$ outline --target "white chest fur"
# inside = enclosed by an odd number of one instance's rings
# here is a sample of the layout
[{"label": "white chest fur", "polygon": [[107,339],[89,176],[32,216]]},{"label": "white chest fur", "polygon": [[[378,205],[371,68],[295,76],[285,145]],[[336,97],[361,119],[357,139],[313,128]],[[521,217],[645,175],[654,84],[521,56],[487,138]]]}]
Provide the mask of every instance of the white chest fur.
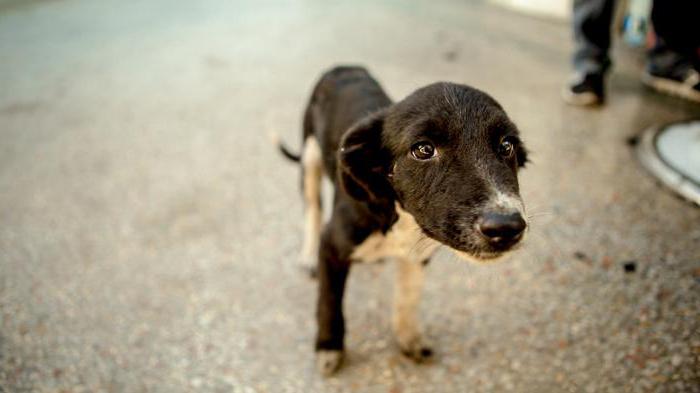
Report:
[{"label": "white chest fur", "polygon": [[351,256],[352,260],[359,260],[367,262],[373,262],[385,258],[395,257],[398,258],[406,258],[417,261],[421,261],[431,256],[440,244],[436,241],[429,238],[423,233],[412,215],[400,208],[397,203],[396,207],[399,218],[385,235],[380,232],[373,233],[354,250]]}]

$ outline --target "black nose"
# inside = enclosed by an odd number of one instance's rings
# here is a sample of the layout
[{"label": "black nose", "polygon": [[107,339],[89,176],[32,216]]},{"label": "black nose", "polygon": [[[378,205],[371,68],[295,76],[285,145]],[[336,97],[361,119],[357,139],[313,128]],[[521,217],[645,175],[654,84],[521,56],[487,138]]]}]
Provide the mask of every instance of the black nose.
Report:
[{"label": "black nose", "polygon": [[518,240],[526,227],[526,223],[519,213],[506,214],[494,213],[489,212],[484,214],[478,224],[478,228],[481,233],[489,242],[504,245],[510,244]]}]

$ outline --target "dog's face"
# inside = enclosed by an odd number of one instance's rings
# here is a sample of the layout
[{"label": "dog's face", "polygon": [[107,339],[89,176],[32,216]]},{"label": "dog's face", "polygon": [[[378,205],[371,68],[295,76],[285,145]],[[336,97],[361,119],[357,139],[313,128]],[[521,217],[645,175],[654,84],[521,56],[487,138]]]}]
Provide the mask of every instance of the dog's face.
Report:
[{"label": "dog's face", "polygon": [[426,235],[448,246],[464,256],[486,259],[494,258],[509,250],[521,240],[526,227],[524,208],[519,192],[517,171],[526,161],[526,152],[518,136],[518,131],[497,102],[483,92],[466,86],[438,82],[419,90],[400,102],[360,122],[346,134],[341,144],[340,165],[341,180],[348,193],[356,198],[378,203],[396,200],[415,220]]}]

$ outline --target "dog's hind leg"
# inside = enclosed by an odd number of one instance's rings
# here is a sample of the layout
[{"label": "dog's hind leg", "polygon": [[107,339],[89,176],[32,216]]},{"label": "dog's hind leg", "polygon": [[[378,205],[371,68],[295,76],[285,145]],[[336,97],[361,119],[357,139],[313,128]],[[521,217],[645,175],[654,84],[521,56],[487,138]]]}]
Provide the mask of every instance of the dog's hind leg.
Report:
[{"label": "dog's hind leg", "polygon": [[322,178],[323,172],[321,150],[317,139],[313,136],[308,136],[305,141],[301,159],[302,165],[302,179],[303,197],[305,206],[304,217],[304,235],[301,253],[301,259],[302,267],[310,272],[312,276],[316,276],[316,271],[322,220],[321,195]]},{"label": "dog's hind leg", "polygon": [[419,305],[423,287],[425,263],[406,258],[397,258],[396,269],[396,278],[394,290],[394,306],[392,324],[395,336],[402,352],[416,361],[422,361],[432,356],[432,349],[425,343],[421,333],[421,329],[418,316]]}]

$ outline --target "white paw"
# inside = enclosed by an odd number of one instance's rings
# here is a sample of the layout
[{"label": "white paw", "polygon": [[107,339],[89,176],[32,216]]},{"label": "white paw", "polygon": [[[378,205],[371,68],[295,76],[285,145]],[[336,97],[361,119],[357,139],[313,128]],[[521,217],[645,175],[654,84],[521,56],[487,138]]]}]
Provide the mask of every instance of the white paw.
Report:
[{"label": "white paw", "polygon": [[316,362],[318,371],[324,376],[328,376],[332,375],[336,371],[337,371],[341,364],[343,359],[343,351],[339,350],[319,350],[316,354]]},{"label": "white paw", "polygon": [[315,278],[317,275],[317,261],[315,258],[305,257],[302,256],[300,259],[300,266],[303,271],[308,274],[311,278]]}]

